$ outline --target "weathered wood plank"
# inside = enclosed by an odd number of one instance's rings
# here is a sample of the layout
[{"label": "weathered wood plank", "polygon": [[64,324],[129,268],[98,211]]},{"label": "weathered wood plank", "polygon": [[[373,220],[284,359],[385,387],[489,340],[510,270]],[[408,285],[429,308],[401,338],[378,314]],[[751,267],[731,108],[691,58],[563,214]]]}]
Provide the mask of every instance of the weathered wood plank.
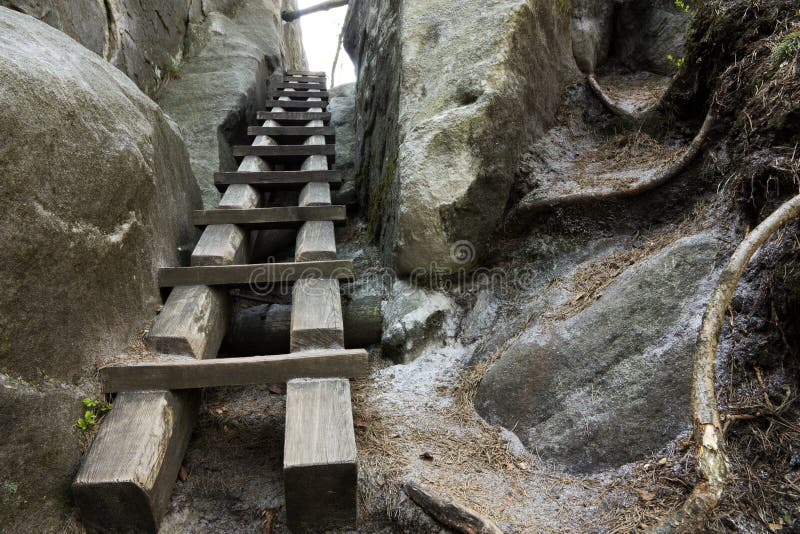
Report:
[{"label": "weathered wood plank", "polygon": [[334,226],[332,222],[317,221],[304,224],[299,231],[296,239],[295,258],[296,262],[306,262],[332,260],[336,259],[337,251]]},{"label": "weathered wood plank", "polygon": [[220,224],[234,224],[249,228],[273,228],[296,227],[308,221],[346,221],[346,207],[341,205],[313,205],[311,206],[295,206],[232,210],[200,210],[193,213],[193,224],[197,226],[204,226]]},{"label": "weathered wood plank", "polygon": [[286,417],[286,433],[284,451],[284,468],[287,520],[291,532],[320,532],[332,529],[354,527],[357,514],[357,459],[350,394],[349,381],[341,379],[326,380],[294,380],[287,384]]},{"label": "weathered wood plank", "polygon": [[364,349],[301,352],[285,355],[214,359],[210,360],[178,359],[109,366],[101,369],[99,373],[103,392],[147,391],[157,389],[176,390],[286,382],[298,377],[321,378],[352,378],[364,376],[368,371],[368,354]]},{"label": "weathered wood plank", "polygon": [[124,393],[116,397],[113,409],[103,422],[72,485],[72,493],[79,508],[84,526],[102,532],[156,532],[169,503],[169,497],[186,450],[199,403],[199,393],[194,391],[176,392],[157,391],[137,393]]},{"label": "weathered wood plank", "polygon": [[[270,98],[277,99],[284,97],[289,97],[293,99],[305,99],[311,97],[311,96],[327,100],[330,98],[330,93],[327,91],[316,90],[318,88],[313,88],[315,91],[311,93],[305,91],[283,90],[278,90],[270,92]],[[289,89],[294,89],[293,87]]]},{"label": "weathered wood plank", "polygon": [[299,280],[293,288],[293,302],[291,328],[291,343],[290,348],[292,352],[297,352],[344,347],[343,321],[338,280],[318,279]]},{"label": "weathered wood plank", "polygon": [[342,280],[351,280],[353,276],[352,260],[336,260],[299,263],[273,263],[241,265],[163,268],[159,272],[159,281],[160,287],[172,287],[188,285],[251,285],[256,286],[283,283],[292,283],[304,278],[332,278]]},{"label": "weathered wood plank", "polygon": [[284,112],[274,111],[270,112],[266,111],[259,111],[257,114],[257,120],[293,121],[304,123],[315,120],[330,121],[331,119],[331,112]]},{"label": "weathered wood plank", "polygon": [[326,108],[328,104],[327,102],[316,102],[314,101],[310,102],[306,100],[268,100],[266,104],[267,108],[279,107],[287,110],[294,109]]},{"label": "weathered wood plank", "polygon": [[277,82],[269,84],[272,89],[293,89],[299,91],[310,89],[323,90],[325,89],[325,83],[313,82],[306,82],[302,83],[292,82]]},{"label": "weathered wood plank", "polygon": [[323,183],[340,184],[343,179],[343,172],[335,170],[327,170],[323,171],[281,171],[259,172],[223,172],[215,174],[215,183],[220,190],[234,184],[248,184],[261,190],[292,190],[301,189],[309,183]]},{"label": "weathered wood plank", "polygon": [[326,83],[326,77],[318,76],[284,76],[284,82],[305,82]]},{"label": "weathered wood plank", "polygon": [[155,352],[165,354],[188,355],[201,359],[215,357],[226,332],[228,312],[228,293],[220,288],[212,288],[205,286],[185,286],[175,288],[169,296],[164,306],[145,339],[146,347]]},{"label": "weathered wood plank", "polygon": [[291,70],[287,70],[283,72],[287,76],[310,76],[321,77],[326,78],[326,72],[322,71],[307,71]]},{"label": "weathered wood plank", "polygon": [[242,145],[234,146],[233,151],[233,155],[238,157],[245,156],[273,157],[302,156],[322,155],[323,156],[335,156],[336,152],[334,144],[329,145],[288,145],[266,146]]},{"label": "weathered wood plank", "polygon": [[335,128],[330,126],[326,127],[307,127],[299,126],[291,127],[287,126],[277,127],[268,127],[250,126],[248,129],[248,135],[252,136],[261,135],[266,135],[274,137],[288,136],[297,137],[305,137],[315,135],[322,135],[327,137],[328,139],[335,138]]}]

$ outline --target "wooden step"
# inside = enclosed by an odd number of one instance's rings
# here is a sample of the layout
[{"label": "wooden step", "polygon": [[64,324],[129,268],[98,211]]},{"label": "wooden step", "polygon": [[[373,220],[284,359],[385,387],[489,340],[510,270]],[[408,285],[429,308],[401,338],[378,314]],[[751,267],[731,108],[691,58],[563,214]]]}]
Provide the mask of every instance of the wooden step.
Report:
[{"label": "wooden step", "polygon": [[331,119],[331,113],[327,112],[275,112],[259,111],[257,114],[257,120],[261,121],[263,120],[290,121],[294,123],[299,123],[303,125],[311,121],[318,120],[329,122]]},{"label": "wooden step", "polygon": [[301,189],[310,183],[319,183],[340,184],[343,179],[343,171],[327,170],[315,170],[313,171],[280,171],[258,172],[221,172],[215,174],[215,183],[217,188],[224,191],[229,185],[240,184],[248,184],[256,188],[264,190],[294,190]]},{"label": "wooden step", "polygon": [[332,278],[342,280],[353,280],[353,260],[332,260],[330,261],[301,262],[192,267],[162,268],[159,272],[159,287],[171,287],[191,285],[206,285],[210,286],[229,285],[241,285],[266,286],[282,283],[292,283],[305,278]]},{"label": "wooden step", "polygon": [[268,100],[266,104],[266,108],[274,108],[278,107],[286,110],[293,109],[303,109],[320,108],[324,109],[328,106],[328,102],[324,101],[293,100],[286,101],[280,100]]},{"label": "wooden step", "polygon": [[270,92],[270,98],[276,99],[285,97],[302,99],[311,98],[319,98],[324,100],[328,100],[330,95],[328,91],[315,91],[311,92],[307,91],[290,91],[278,90]]},{"label": "wooden step", "polygon": [[306,137],[314,135],[322,135],[327,137],[335,142],[335,128],[331,126],[323,127],[284,126],[276,127],[250,126],[248,129],[248,135],[253,136],[265,135],[272,137],[290,136],[297,137]]},{"label": "wooden step", "polygon": [[198,226],[203,226],[223,224],[234,224],[252,229],[281,228],[291,228],[299,226],[308,221],[345,221],[347,217],[345,206],[341,205],[332,206],[310,206],[306,207],[296,206],[247,209],[237,210],[227,209],[198,210],[193,212],[193,225]]},{"label": "wooden step", "polygon": [[292,82],[290,81],[299,82],[305,82],[326,83],[327,79],[323,76],[284,76],[284,82]]},{"label": "wooden step", "polygon": [[284,450],[284,477],[287,523],[291,532],[356,531],[358,467],[349,382],[342,379],[324,379],[320,380],[295,380],[287,384],[286,409],[286,430]]},{"label": "wooden step", "polygon": [[272,89],[294,89],[297,91],[302,91],[311,89],[322,90],[326,88],[324,83],[317,83],[313,82],[299,83],[278,82],[276,83],[272,83],[268,86]]},{"label": "wooden step", "polygon": [[306,157],[315,155],[335,157],[336,153],[336,148],[334,144],[328,145],[275,145],[267,146],[245,145],[233,146],[233,155],[237,157],[252,156],[284,158],[289,157],[294,158],[302,156]]},{"label": "wooden step", "polygon": [[326,72],[322,71],[305,71],[291,70],[287,70],[283,72],[287,76],[306,76],[325,77],[327,76]]},{"label": "wooden step", "polygon": [[260,384],[283,383],[298,377],[317,378],[353,378],[365,376],[369,369],[367,351],[362,349],[300,352],[287,355],[231,358],[208,360],[178,359],[118,365],[101,368],[99,372],[103,392],[119,392],[159,390],[176,390]]}]

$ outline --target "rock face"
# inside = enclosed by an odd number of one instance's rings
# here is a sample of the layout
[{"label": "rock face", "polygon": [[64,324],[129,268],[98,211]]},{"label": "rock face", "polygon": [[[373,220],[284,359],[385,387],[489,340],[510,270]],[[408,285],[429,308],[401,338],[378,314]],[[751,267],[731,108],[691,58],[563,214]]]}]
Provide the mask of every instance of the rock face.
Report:
[{"label": "rock face", "polygon": [[614,47],[619,60],[626,66],[634,70],[643,69],[659,74],[670,75],[675,72],[675,65],[666,58],[670,55],[677,59],[685,56],[684,42],[691,15],[676,6],[674,0],[639,0],[622,4],[617,15]]},{"label": "rock face", "polygon": [[336,159],[335,168],[344,172],[344,182],[338,189],[332,192],[334,204],[351,204],[357,202],[357,195],[355,189],[355,157],[357,145],[355,127],[356,117],[355,96],[356,84],[345,84],[331,89],[328,111],[332,114],[331,124],[336,130]]},{"label": "rock face", "polygon": [[681,240],[639,265],[629,269],[618,278],[594,304],[547,335],[525,333],[490,369],[481,383],[475,401],[476,408],[485,419],[513,430],[526,445],[546,458],[555,459],[574,471],[590,472],[630,462],[662,447],[690,425],[689,396],[691,377],[691,355],[705,303],[711,291],[717,243],[707,234]]},{"label": "rock face", "polygon": [[571,29],[573,52],[576,63],[583,73],[594,73],[596,68],[606,60],[611,48],[614,25],[614,19],[615,7],[619,4],[614,0],[577,0],[572,3],[572,24]]},{"label": "rock face", "polygon": [[[4,177],[0,206],[0,270],[7,282],[0,296],[0,423],[11,438],[0,443],[0,484],[15,488],[7,514],[3,492],[4,526],[11,531],[52,531],[61,529],[41,522],[58,520],[47,514],[51,501],[65,506],[68,484],[76,466],[80,438],[73,426],[80,411],[80,390],[89,392],[98,359],[120,353],[148,325],[161,301],[156,281],[157,268],[177,264],[177,248],[196,237],[188,215],[201,204],[191,170],[188,154],[177,130],[169,118],[120,71],[62,33],[30,17],[0,7],[0,173]],[[23,447],[17,438],[29,434],[28,425],[37,425],[43,431]],[[47,473],[37,477],[31,465],[48,465]],[[36,423],[34,413],[48,414]]]},{"label": "rock face", "polygon": [[249,144],[252,140],[239,138],[248,124],[254,124],[256,110],[263,109],[266,98],[266,83],[268,76],[283,65],[288,69],[304,69],[306,64],[297,23],[283,25],[280,20],[280,2],[262,1],[242,3],[231,16],[218,12],[210,12],[202,23],[192,25],[188,38],[187,54],[182,64],[181,77],[168,83],[158,94],[157,100],[161,106],[180,126],[190,153],[193,170],[201,189],[205,207],[216,207],[221,196],[212,182],[216,171],[235,171],[238,165],[232,154],[232,145],[239,143]]},{"label": "rock face", "polygon": [[401,275],[416,270],[456,270],[465,266],[450,254],[454,242],[469,241],[479,257],[505,206],[522,143],[543,132],[557,109],[564,86],[577,78],[579,72],[573,59],[569,14],[559,10],[554,2],[504,0],[468,10],[457,0],[404,0],[377,3],[359,0],[352,3],[347,23],[345,44],[359,71],[357,134],[362,145],[357,156],[358,181],[373,233],[380,238],[385,255]]}]

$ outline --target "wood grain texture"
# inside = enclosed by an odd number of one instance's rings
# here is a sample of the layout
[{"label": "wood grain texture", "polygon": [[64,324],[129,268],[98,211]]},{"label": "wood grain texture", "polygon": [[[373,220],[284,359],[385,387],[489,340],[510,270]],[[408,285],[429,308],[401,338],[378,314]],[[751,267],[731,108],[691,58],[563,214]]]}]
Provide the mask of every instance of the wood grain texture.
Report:
[{"label": "wood grain texture", "polygon": [[304,224],[297,235],[295,250],[295,262],[310,262],[336,259],[337,253],[334,225],[332,222],[317,221]]},{"label": "wood grain texture", "polygon": [[340,290],[338,281],[326,279],[305,279],[297,282],[293,288],[291,330],[290,348],[292,352],[297,352],[339,348],[344,346],[344,337]]},{"label": "wood grain texture", "polygon": [[248,135],[252,136],[257,135],[266,135],[275,137],[288,136],[298,137],[316,135],[322,135],[327,137],[328,141],[335,139],[335,128],[330,126],[315,127],[293,126],[265,127],[251,126],[248,129]]},{"label": "wood grain texture", "polygon": [[215,174],[215,183],[220,190],[234,184],[248,184],[261,190],[291,190],[302,189],[306,184],[315,182],[324,183],[340,184],[343,179],[343,172],[335,170],[312,170],[310,171],[280,171],[258,172],[223,172]]},{"label": "wood grain texture", "polygon": [[323,84],[327,82],[326,77],[322,76],[313,76],[302,75],[298,76],[284,76],[284,82],[308,82],[321,83]]},{"label": "wood grain texture", "polygon": [[257,120],[293,121],[307,123],[308,121],[321,120],[327,122],[331,120],[331,113],[327,112],[280,112],[276,111],[272,112],[264,111],[259,111],[257,114]]},{"label": "wood grain texture", "polygon": [[302,83],[292,82],[277,82],[269,84],[272,89],[293,89],[297,91],[301,91],[310,89],[323,90],[325,87],[325,83],[313,82],[306,82]]},{"label": "wood grain texture", "polygon": [[269,109],[277,107],[287,110],[291,110],[317,108],[327,108],[328,103],[323,101],[315,102],[316,101],[298,100],[280,100],[268,100],[265,106]]},{"label": "wood grain texture", "polygon": [[193,224],[197,226],[203,226],[221,224],[235,224],[243,227],[254,228],[278,228],[299,226],[308,221],[346,221],[346,207],[339,205],[312,205],[310,206],[294,206],[233,210],[201,210],[193,212]]},{"label": "wood grain texture", "polygon": [[368,354],[364,349],[347,350],[341,349],[329,351],[299,352],[285,355],[199,360],[185,358],[111,366],[100,369],[99,373],[103,391],[108,392],[157,390],[162,389],[177,390],[286,382],[297,377],[324,378],[332,377],[353,378],[363,376],[368,372]]},{"label": "wood grain texture", "polygon": [[291,70],[287,70],[283,72],[285,75],[290,77],[293,76],[310,76],[321,77],[326,78],[326,73],[323,71],[307,71]]},{"label": "wood grain texture", "polygon": [[123,393],[116,397],[113,409],[103,422],[72,485],[72,493],[79,508],[84,527],[104,532],[156,532],[169,503],[169,497],[186,450],[199,403],[199,393],[194,391],[178,392],[162,392]]},{"label": "wood grain texture", "polygon": [[257,286],[261,284],[291,283],[304,278],[334,278],[340,280],[351,280],[353,276],[353,269],[352,260],[336,260],[299,263],[273,263],[242,265],[163,268],[159,271],[159,281],[160,287],[172,287],[188,285],[249,285]]},{"label": "wood grain texture", "polygon": [[357,514],[357,458],[350,395],[350,386],[347,380],[294,380],[287,384],[286,433],[284,451],[284,468],[287,520],[291,532],[320,532],[330,529],[354,527]]},{"label": "wood grain texture", "polygon": [[327,91],[316,90],[318,88],[311,88],[315,90],[312,94],[306,91],[282,90],[278,90],[270,92],[270,98],[277,99],[284,97],[289,97],[293,99],[303,99],[312,96],[328,100],[331,94]]},{"label": "wood grain texture", "polygon": [[321,206],[327,206],[331,205],[331,192],[329,184],[316,182],[307,184],[301,191],[298,203],[300,207]]},{"label": "wood grain texture", "polygon": [[212,358],[216,355],[225,334],[228,318],[228,296],[226,291],[220,288],[212,288],[205,286],[186,286],[174,288],[145,339],[147,348],[160,354],[189,355],[199,359]]},{"label": "wood grain texture", "polygon": [[307,145],[288,145],[266,146],[243,145],[233,146],[233,155],[238,157],[245,156],[274,157],[322,155],[327,156],[335,156],[336,152],[335,145]]}]

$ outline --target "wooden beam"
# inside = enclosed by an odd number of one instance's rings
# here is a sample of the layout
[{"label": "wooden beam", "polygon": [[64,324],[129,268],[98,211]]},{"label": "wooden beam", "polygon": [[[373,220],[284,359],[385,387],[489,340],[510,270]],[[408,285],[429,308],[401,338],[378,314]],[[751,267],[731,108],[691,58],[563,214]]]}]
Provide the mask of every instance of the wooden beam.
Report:
[{"label": "wooden beam", "polygon": [[273,137],[282,136],[292,136],[296,137],[318,135],[322,135],[328,138],[335,138],[336,133],[335,128],[330,126],[326,127],[304,127],[300,126],[290,127],[286,126],[278,127],[268,127],[250,126],[248,129],[248,135],[252,136],[263,135],[268,135]]},{"label": "wooden beam", "polygon": [[170,494],[178,473],[189,439],[199,403],[199,393],[191,391],[179,392],[156,391],[137,393],[127,393],[116,396],[113,409],[104,420],[72,485],[72,492],[85,527],[98,532],[157,532],[160,521],[168,507]]},{"label": "wooden beam", "polygon": [[285,22],[291,22],[307,15],[314,13],[348,5],[349,0],[328,0],[315,5],[302,9],[290,11],[282,11],[281,16]]},{"label": "wooden beam", "polygon": [[179,390],[212,387],[235,386],[286,382],[297,377],[324,378],[340,377],[351,378],[365,376],[368,371],[368,354],[364,349],[299,352],[287,355],[228,358],[208,360],[181,359],[116,365],[103,368],[99,371],[103,392],[147,391],[157,389]]},{"label": "wooden beam", "polygon": [[287,110],[294,109],[327,108],[328,103],[323,101],[317,102],[310,102],[306,100],[269,100],[265,103],[267,108],[274,108],[279,107]]},{"label": "wooden beam", "polygon": [[257,111],[257,120],[293,121],[304,123],[315,120],[330,121],[331,119],[331,112],[279,112]]},{"label": "wooden beam", "polygon": [[310,222],[303,225],[297,235],[295,251],[295,260],[298,262],[309,262],[331,260],[336,259],[337,253],[334,226],[332,222]]},{"label": "wooden beam", "polygon": [[291,70],[287,70],[283,72],[287,76],[311,76],[326,77],[326,72],[322,71],[305,71]]},{"label": "wooden beam", "polygon": [[204,226],[220,224],[235,224],[239,226],[251,228],[275,228],[296,227],[308,221],[346,221],[346,207],[342,205],[328,205],[322,206],[316,205],[314,206],[296,206],[233,210],[200,210],[193,213],[193,224],[197,226]]},{"label": "wooden beam", "polygon": [[345,380],[294,380],[287,384],[286,417],[286,432],[284,452],[284,472],[288,528],[293,532],[318,532],[355,526],[357,513],[357,485],[358,471],[349,382]]},{"label": "wooden beam", "polygon": [[314,76],[284,76],[284,82],[314,82],[323,84],[327,82],[326,77]]},{"label": "wooden beam", "polygon": [[314,91],[313,93],[306,91],[301,92],[297,91],[276,90],[271,92],[269,98],[276,99],[287,97],[294,99],[306,99],[312,97],[320,98],[326,100],[330,99],[330,93],[327,91]]},{"label": "wooden beam", "polygon": [[298,281],[293,288],[293,301],[291,327],[291,343],[290,348],[292,352],[327,349],[344,346],[343,320],[339,284],[338,280],[312,279]]},{"label": "wooden beam", "polygon": [[218,188],[224,189],[233,184],[248,184],[258,189],[269,190],[301,189],[309,183],[327,183],[340,184],[343,179],[343,171],[333,170],[323,171],[281,171],[259,172],[221,172],[215,174],[215,183]]},{"label": "wooden beam", "polygon": [[304,157],[315,155],[332,156],[336,155],[335,145],[285,145],[267,146],[239,145],[233,147],[233,155],[238,157],[245,156],[274,157],[295,157],[299,156]]},{"label": "wooden beam", "polygon": [[269,84],[272,89],[293,89],[297,91],[301,91],[311,89],[317,89],[321,90],[325,89],[325,84],[323,83],[308,82],[302,83],[277,82]]},{"label": "wooden beam", "polygon": [[159,281],[160,287],[172,287],[190,285],[252,285],[256,286],[283,283],[292,283],[304,278],[332,278],[342,280],[353,280],[352,260],[336,260],[299,263],[273,263],[242,265],[164,268],[159,271]]}]

